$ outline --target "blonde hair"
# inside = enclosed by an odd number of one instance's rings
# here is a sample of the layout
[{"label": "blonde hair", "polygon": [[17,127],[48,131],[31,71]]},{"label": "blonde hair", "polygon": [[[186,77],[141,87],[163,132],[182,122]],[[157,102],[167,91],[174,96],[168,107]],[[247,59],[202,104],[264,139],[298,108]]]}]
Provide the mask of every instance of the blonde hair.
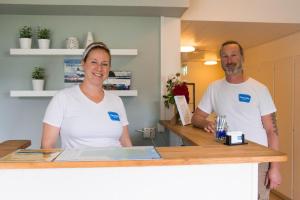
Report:
[{"label": "blonde hair", "polygon": [[97,49],[102,49],[106,52],[108,53],[109,57],[109,62],[111,62],[111,54],[109,48],[102,42],[94,42],[92,43],[86,47],[86,48],[83,53],[82,57],[82,61],[85,62],[88,56],[88,54],[92,51],[90,50]]}]

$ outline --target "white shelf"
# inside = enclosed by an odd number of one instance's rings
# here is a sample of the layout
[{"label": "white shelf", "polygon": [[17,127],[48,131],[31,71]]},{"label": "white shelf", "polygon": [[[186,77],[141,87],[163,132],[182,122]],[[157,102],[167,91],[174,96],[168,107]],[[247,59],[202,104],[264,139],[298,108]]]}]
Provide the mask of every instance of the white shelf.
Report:
[{"label": "white shelf", "polygon": [[[10,55],[79,55],[81,56],[84,50],[85,49],[10,49]],[[137,49],[110,49],[111,53],[111,55],[116,55],[127,56],[125,55],[131,56],[139,54]]]},{"label": "white shelf", "polygon": [[[13,97],[51,97],[55,95],[57,91],[55,90],[45,90],[41,91],[25,90],[11,90],[10,92],[10,96]],[[119,96],[137,96],[138,94],[137,90],[109,90],[108,92],[115,94]]]}]

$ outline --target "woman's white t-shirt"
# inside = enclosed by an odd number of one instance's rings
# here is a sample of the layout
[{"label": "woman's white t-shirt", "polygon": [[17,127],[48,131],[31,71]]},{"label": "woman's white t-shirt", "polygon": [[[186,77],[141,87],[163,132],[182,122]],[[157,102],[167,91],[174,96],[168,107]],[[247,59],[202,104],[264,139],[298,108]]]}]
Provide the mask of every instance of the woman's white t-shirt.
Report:
[{"label": "woman's white t-shirt", "polygon": [[70,88],[67,88],[60,91],[53,97],[48,106],[45,114],[43,122],[56,127],[60,128],[60,133],[62,148],[67,149],[75,148],[98,147],[121,146],[119,139],[120,139],[124,126],[128,125],[128,122],[125,109],[121,98],[113,94],[104,91],[104,98],[99,104],[92,101],[82,93],[79,84]]}]

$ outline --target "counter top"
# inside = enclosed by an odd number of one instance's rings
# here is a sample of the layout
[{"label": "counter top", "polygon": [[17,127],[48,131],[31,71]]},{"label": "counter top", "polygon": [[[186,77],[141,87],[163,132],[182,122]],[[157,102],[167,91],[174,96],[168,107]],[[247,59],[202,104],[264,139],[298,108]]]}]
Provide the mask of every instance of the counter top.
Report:
[{"label": "counter top", "polygon": [[[133,160],[111,161],[104,161],[60,162],[0,162],[0,169],[19,168],[62,168],[111,167],[122,167],[145,166],[192,165],[201,164],[241,163],[249,163],[272,162],[282,162],[287,160],[287,156],[282,153],[251,142],[245,145],[229,146],[216,142],[213,136],[205,132],[191,126],[186,126],[172,125],[167,121],[161,121],[161,124],[172,131],[179,133],[191,142],[199,146],[169,147],[160,147],[156,148],[162,159],[154,160]],[[10,153],[14,147],[16,150],[20,146],[9,145],[10,143],[15,144],[15,142],[6,141],[4,145],[0,145],[0,157],[8,154],[5,147],[10,146]]]},{"label": "counter top", "polygon": [[29,147],[31,145],[31,141],[29,140],[7,140],[7,141],[0,143],[0,158],[16,150],[17,149],[23,149]]},{"label": "counter top", "polygon": [[213,135],[204,131],[204,130],[197,128],[196,128],[191,125],[181,126],[183,125],[175,125],[170,123],[170,121],[166,120],[160,120],[160,124],[166,128],[170,130],[176,134],[189,142],[190,144],[198,146],[212,146],[210,145],[216,146],[220,146],[220,143],[216,142]]}]

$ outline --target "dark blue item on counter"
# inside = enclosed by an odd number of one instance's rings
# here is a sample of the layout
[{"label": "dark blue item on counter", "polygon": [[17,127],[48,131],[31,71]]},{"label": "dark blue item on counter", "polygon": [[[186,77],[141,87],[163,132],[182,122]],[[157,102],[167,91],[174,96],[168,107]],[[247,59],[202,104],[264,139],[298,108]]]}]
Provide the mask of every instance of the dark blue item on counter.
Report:
[{"label": "dark blue item on counter", "polygon": [[226,138],[226,131],[224,130],[220,130],[222,131],[216,131],[216,139],[221,140]]}]

